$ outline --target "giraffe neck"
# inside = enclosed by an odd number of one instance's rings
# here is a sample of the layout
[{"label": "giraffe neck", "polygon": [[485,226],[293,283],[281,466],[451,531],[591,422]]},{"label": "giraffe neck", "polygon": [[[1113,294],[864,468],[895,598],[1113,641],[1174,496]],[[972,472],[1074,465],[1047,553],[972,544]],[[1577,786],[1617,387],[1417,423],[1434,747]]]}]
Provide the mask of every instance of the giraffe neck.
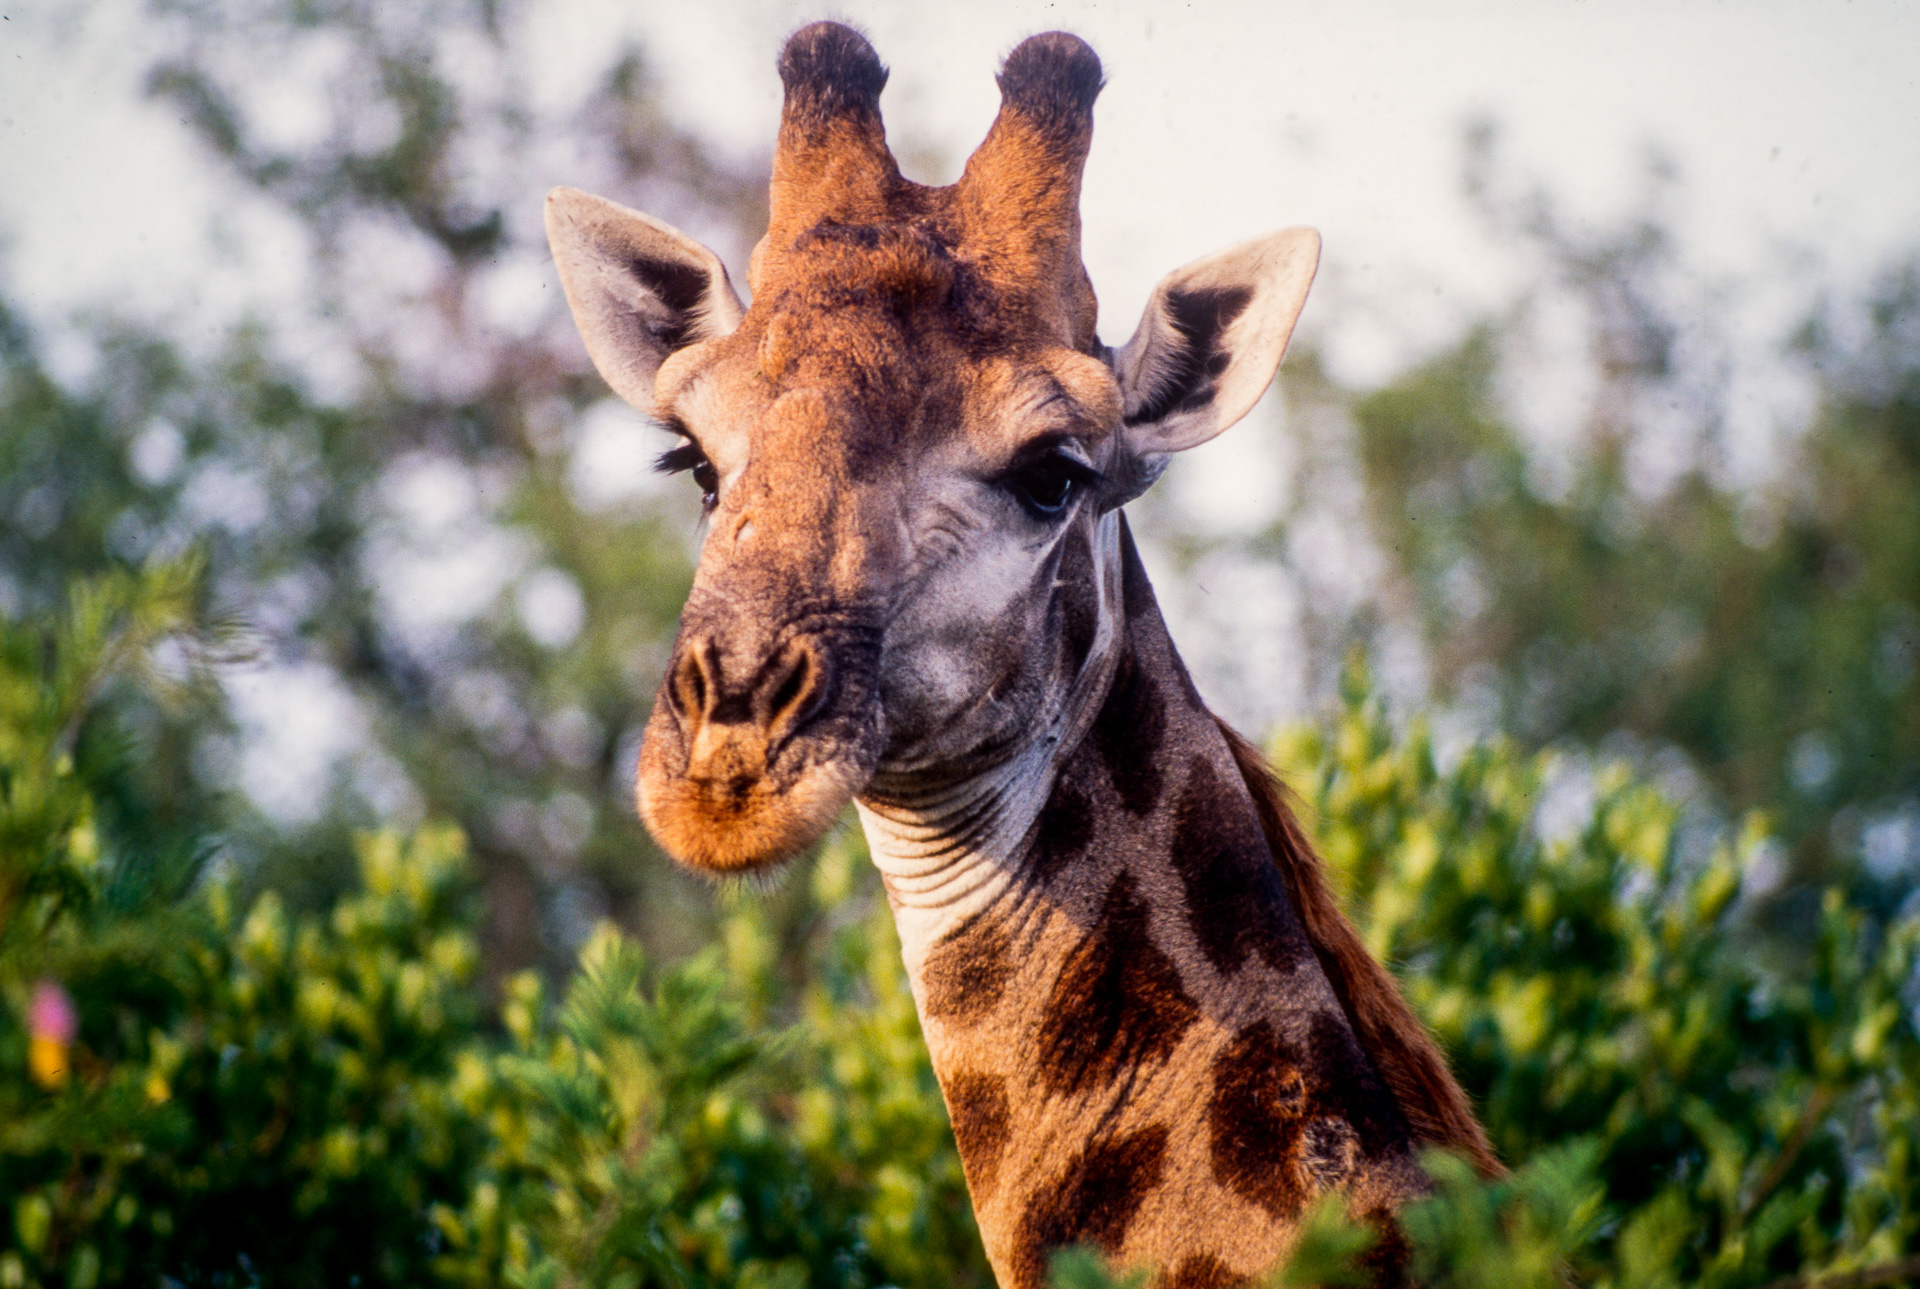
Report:
[{"label": "giraffe neck", "polygon": [[1421,1186],[1406,1122],[1363,1051],[1275,867],[1253,800],[1220,727],[1198,698],[1170,640],[1123,522],[1110,513],[1097,529],[1094,554],[1101,623],[1085,665],[1029,743],[991,770],[922,795],[869,793],[859,809],[892,904],[924,1032],[951,1115],[988,1254],[1003,1285],[1039,1289],[1050,1249],[1092,1242],[1125,1262],[1157,1265],[1171,1286],[1225,1285],[1263,1270],[1286,1252],[1298,1217],[1318,1191],[1341,1188],[1359,1212],[1384,1213]]}]

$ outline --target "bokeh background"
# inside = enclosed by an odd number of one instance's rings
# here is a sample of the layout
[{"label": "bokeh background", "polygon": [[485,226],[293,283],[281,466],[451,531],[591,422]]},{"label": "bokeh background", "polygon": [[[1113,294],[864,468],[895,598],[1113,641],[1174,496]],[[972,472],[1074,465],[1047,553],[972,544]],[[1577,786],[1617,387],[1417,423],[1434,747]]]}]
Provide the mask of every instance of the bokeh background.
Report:
[{"label": "bokeh background", "polygon": [[[1090,39],[1108,66],[1083,208],[1104,339],[1121,343],[1158,276],[1220,246],[1286,223],[1315,224],[1326,238],[1322,273],[1276,390],[1237,429],[1181,460],[1132,513],[1175,633],[1210,701],[1254,734],[1329,718],[1362,681],[1391,729],[1429,729],[1435,773],[1453,773],[1493,739],[1547,757],[1520,832],[1549,843],[1591,826],[1625,768],[1673,802],[1672,863],[1696,875],[1739,837],[1740,944],[1766,972],[1807,969],[1831,890],[1874,931],[1920,911],[1920,84],[1920,10],[1902,4],[1003,4],[843,4],[894,70],[884,101],[893,146],[910,178],[951,181],[993,116],[997,58],[1027,33],[1062,26]],[[792,891],[722,892],[671,869],[632,818],[637,742],[701,538],[693,487],[648,471],[667,437],[607,394],[571,328],[539,227],[543,192],[564,182],[646,209],[710,243],[739,271],[762,225],[783,36],[816,11],[784,0],[710,0],[700,5],[332,0],[107,0],[89,5],[14,4],[0,28],[0,616],[25,625],[62,611],[83,579],[196,560],[190,613],[139,646],[141,681],[114,697],[112,815],[182,872],[319,917],[365,878],[353,838],[450,822],[467,838],[479,932],[475,997],[496,1004],[523,968],[562,980],[605,919],[669,962],[738,932],[741,901],[767,901],[774,941],[797,936]]]}]

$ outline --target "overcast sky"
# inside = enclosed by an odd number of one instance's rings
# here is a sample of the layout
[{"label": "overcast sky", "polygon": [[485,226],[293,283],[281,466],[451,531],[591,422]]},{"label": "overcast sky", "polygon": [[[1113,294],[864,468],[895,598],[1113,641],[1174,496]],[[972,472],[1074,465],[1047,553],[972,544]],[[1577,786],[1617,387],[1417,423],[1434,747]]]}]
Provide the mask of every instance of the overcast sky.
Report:
[{"label": "overcast sky", "polygon": [[[863,25],[894,72],[884,102],[891,132],[913,178],[950,181],[993,116],[997,59],[1024,34],[1059,27],[1089,38],[1108,68],[1085,195],[1087,261],[1101,294],[1106,338],[1123,339],[1155,278],[1188,259],[1275,226],[1307,222],[1324,231],[1327,298],[1348,303],[1338,357],[1361,379],[1374,377],[1519,287],[1516,262],[1487,240],[1460,200],[1462,124],[1478,114],[1502,123],[1516,167],[1544,179],[1575,211],[1600,217],[1629,203],[1648,145],[1675,157],[1685,182],[1687,250],[1705,274],[1765,274],[1786,246],[1814,247],[1851,275],[1920,240],[1920,3],[1575,3],[1167,3],[1001,0],[939,6],[845,0],[832,10]],[[0,0],[0,224],[14,244],[7,294],[43,320],[106,299],[162,313],[193,305],[208,325],[277,287],[272,258],[222,279],[208,270],[208,216],[232,198],[211,181],[182,125],[137,94],[146,57],[132,0],[82,4]],[[624,36],[640,35],[675,117],[739,157],[765,152],[778,118],[779,84],[771,66],[784,33],[823,10],[801,0],[704,0],[701,4],[542,0],[533,26],[534,65],[548,93],[565,97]]]}]

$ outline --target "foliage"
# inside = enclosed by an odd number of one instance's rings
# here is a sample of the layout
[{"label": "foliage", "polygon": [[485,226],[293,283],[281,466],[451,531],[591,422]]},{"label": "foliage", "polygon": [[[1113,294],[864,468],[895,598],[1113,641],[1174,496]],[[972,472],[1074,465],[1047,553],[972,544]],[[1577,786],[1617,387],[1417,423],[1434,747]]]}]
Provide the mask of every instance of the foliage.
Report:
[{"label": "foliage", "polygon": [[[869,902],[863,916],[826,929],[796,997],[798,1024],[781,1032],[753,1023],[751,1000],[773,987],[766,921],[752,908],[737,912],[726,944],[652,977],[640,948],[606,927],[587,945],[564,1005],[543,1024],[543,989],[531,974],[514,980],[504,1014],[512,1043],[490,1063],[469,1104],[489,1117],[492,1144],[466,1209],[434,1214],[449,1247],[442,1272],[461,1283],[640,1285],[960,1285],[985,1283],[963,1181],[899,963],[889,915]],[[841,843],[822,857],[812,876],[815,891],[845,884],[865,854]]]},{"label": "foliage", "polygon": [[[1315,810],[1314,830],[1372,949],[1396,966],[1410,1001],[1439,1035],[1505,1159],[1530,1164],[1508,1184],[1522,1216],[1495,1227],[1488,1206],[1509,1203],[1499,1188],[1482,1193],[1442,1170],[1444,1211],[1408,1218],[1414,1241],[1459,1278],[1475,1265],[1535,1266],[1546,1284],[1561,1253],[1600,1284],[1756,1285],[1798,1271],[1880,1262],[1920,1250],[1920,1181],[1910,1125],[1920,1121],[1920,1039],[1913,991],[1920,922],[1880,931],[1836,889],[1827,892],[1805,974],[1786,978],[1763,969],[1752,950],[1741,883],[1768,849],[1758,820],[1704,855],[1681,848],[1673,803],[1618,770],[1600,774],[1587,806],[1555,836],[1542,833],[1543,784],[1552,764],[1494,742],[1471,747],[1444,773],[1423,727],[1397,735],[1357,674],[1349,679],[1346,714],[1331,732],[1298,732],[1279,752]],[[1581,1191],[1592,1178],[1611,1216],[1599,1225]],[[1495,1229],[1508,1242],[1491,1264],[1480,1250]]]},{"label": "foliage", "polygon": [[102,722],[87,719],[103,692],[123,687],[128,675],[144,673],[148,692],[180,701],[188,698],[205,640],[197,640],[199,562],[186,558],[157,567],[141,578],[120,571],[76,584],[65,612],[30,629],[6,624],[0,635],[0,951],[37,939],[63,914],[136,907],[150,891],[176,895],[193,874],[196,838],[152,800],[139,765],[130,721]]},{"label": "foliage", "polygon": [[[495,1025],[477,999],[474,909],[460,834],[443,825],[361,839],[358,888],[325,913],[290,913],[270,890],[245,903],[228,875],[183,895],[178,880],[128,887],[143,843],[92,825],[112,773],[62,748],[139,695],[125,682],[170,634],[193,630],[192,568],[162,566],[142,576],[78,587],[65,617],[6,626],[4,774],[11,907],[0,932],[1,1283],[90,1286],[164,1268],[178,1282],[716,1285],[988,1284],[938,1091],[926,1061],[887,912],[855,835],[843,834],[782,889],[730,897],[718,945],[663,970],[611,926],[595,934],[557,1005],[534,974],[507,980]],[[1743,950],[1741,878],[1765,843],[1755,826],[1705,856],[1677,846],[1672,803],[1622,774],[1606,777],[1570,826],[1542,835],[1544,761],[1497,743],[1473,746],[1443,770],[1423,729],[1396,732],[1356,671],[1339,721],[1283,740],[1280,757],[1306,792],[1312,824],[1365,932],[1450,1050],[1514,1174],[1484,1183],[1445,1157],[1429,1160],[1437,1190],[1403,1218],[1418,1264],[1432,1284],[1554,1283],[1566,1267],[1596,1286],[1758,1286],[1791,1274],[1881,1265],[1920,1253],[1920,1187],[1910,1126],[1920,1114],[1920,1043],[1911,991],[1919,926],[1881,932],[1834,891],[1806,975],[1775,977]],[[1345,1226],[1336,1204],[1315,1210],[1283,1283],[1334,1283],[1372,1236]],[[1063,1283],[1096,1284],[1105,1273],[1083,1257],[1061,1264]],[[70,1000],[78,1024],[64,1029],[44,1004],[49,989]]]},{"label": "foliage", "polygon": [[453,921],[461,896],[459,840],[445,829],[425,831],[404,850],[392,836],[363,846],[364,892],[323,917],[290,920],[273,892],[240,910],[231,880],[217,880],[183,900],[205,843],[143,829],[123,779],[145,749],[113,738],[153,689],[129,683],[207,636],[197,613],[198,566],[190,561],[79,583],[61,616],[4,625],[0,698],[4,713],[4,880],[12,897],[0,907],[0,1069],[0,1182],[9,1252],[0,1258],[0,1281],[93,1285],[164,1267],[189,1281],[249,1274],[314,1284],[370,1272],[395,1281],[422,1267],[421,1206],[455,1192],[477,1142],[476,1125],[446,1113],[442,1081],[454,1050],[473,1036],[475,948]]}]

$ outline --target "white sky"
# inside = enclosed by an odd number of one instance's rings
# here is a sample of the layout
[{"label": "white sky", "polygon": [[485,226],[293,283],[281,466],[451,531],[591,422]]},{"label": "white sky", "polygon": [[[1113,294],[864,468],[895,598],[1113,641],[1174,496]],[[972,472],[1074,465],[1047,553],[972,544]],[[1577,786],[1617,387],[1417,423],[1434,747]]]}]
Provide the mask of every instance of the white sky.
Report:
[{"label": "white sky", "polygon": [[[1781,239],[1834,248],[1843,270],[1915,238],[1920,178],[1920,4],[1453,3],[973,3],[940,7],[855,1],[841,10],[866,28],[894,73],[885,105],[893,135],[931,144],[943,164],[922,179],[950,181],[998,104],[991,74],[1001,53],[1026,34],[1059,26],[1090,39],[1108,68],[1085,191],[1086,258],[1103,300],[1107,338],[1124,337],[1155,278],[1186,260],[1280,224],[1311,223],[1324,231],[1327,270],[1360,294],[1381,283],[1398,299],[1390,308],[1427,313],[1435,287],[1467,309],[1505,297],[1514,267],[1487,245],[1459,198],[1462,123],[1483,112],[1504,124],[1513,157],[1585,214],[1617,210],[1634,190],[1645,146],[1656,142],[1677,157],[1691,193],[1690,244],[1704,271],[1754,270]],[[819,11],[812,4],[742,0],[647,24],[674,109],[734,148],[764,143],[778,118],[778,80],[767,72],[782,33]]]},{"label": "white sky", "polygon": [[[1841,274],[1855,274],[1914,241],[1920,186],[1920,4],[1900,3],[1364,2],[1166,4],[989,0],[946,6],[842,0],[836,12],[865,26],[894,72],[884,108],[910,175],[950,180],[993,116],[997,59],[1024,34],[1057,27],[1079,32],[1098,48],[1108,71],[1085,193],[1086,257],[1102,298],[1106,338],[1123,339],[1156,277],[1190,258],[1281,224],[1313,223],[1325,234],[1324,291],[1350,309],[1330,336],[1349,375],[1373,378],[1517,288],[1518,264],[1487,241],[1459,200],[1462,122],[1485,112],[1505,125],[1511,157],[1585,214],[1604,215],[1629,201],[1645,145],[1657,142],[1677,158],[1687,183],[1686,244],[1703,273],[1764,273],[1786,244],[1816,247]],[[100,301],[191,319],[207,328],[299,280],[276,266],[274,232],[210,177],[181,124],[137,94],[145,58],[131,1],[0,0],[0,226],[14,243],[6,293],[42,320]],[[765,150],[777,122],[779,87],[771,65],[784,34],[821,10],[798,0],[720,0],[644,7],[624,0],[543,0],[529,29],[540,90],[556,100],[573,94],[623,36],[640,35],[675,116],[741,157]],[[224,252],[209,248],[208,217],[225,212]],[[1330,332],[1310,305],[1308,334]]]}]

